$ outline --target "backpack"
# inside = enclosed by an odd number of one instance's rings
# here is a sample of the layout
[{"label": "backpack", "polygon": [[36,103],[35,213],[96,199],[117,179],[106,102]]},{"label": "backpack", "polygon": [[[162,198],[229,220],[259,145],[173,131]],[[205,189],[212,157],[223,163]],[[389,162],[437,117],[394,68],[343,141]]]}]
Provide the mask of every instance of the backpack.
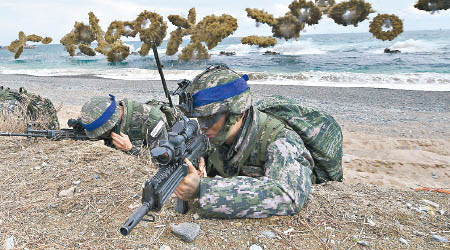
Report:
[{"label": "backpack", "polygon": [[295,131],[302,139],[306,147],[310,152],[313,158],[315,165],[313,172],[316,177],[315,183],[320,183],[328,181],[342,181],[343,177],[342,164],[342,146],[343,140],[341,128],[332,116],[322,111],[304,106],[292,99],[281,96],[270,96],[256,103],[255,106],[258,110],[278,119]]}]

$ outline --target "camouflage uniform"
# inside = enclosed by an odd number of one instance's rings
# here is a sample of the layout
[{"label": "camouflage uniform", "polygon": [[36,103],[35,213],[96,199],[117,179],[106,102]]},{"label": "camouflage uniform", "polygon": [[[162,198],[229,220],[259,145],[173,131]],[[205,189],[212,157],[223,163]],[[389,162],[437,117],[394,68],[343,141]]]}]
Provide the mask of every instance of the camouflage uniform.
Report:
[{"label": "camouflage uniform", "polygon": [[[120,132],[128,135],[133,147],[127,153],[135,155],[141,154],[142,147],[154,147],[160,139],[167,138],[167,127],[171,127],[178,120],[182,119],[183,114],[178,108],[171,108],[168,104],[160,102],[152,101],[146,103],[142,103],[125,99],[116,104],[115,110],[111,117],[103,124],[99,127],[92,131],[86,131],[87,135],[92,138],[97,138],[113,129],[119,121],[120,106],[124,106],[124,111],[120,125]],[[87,124],[91,123],[103,114],[112,103],[112,99],[105,97],[94,97],[82,106],[81,119],[82,123]],[[112,144],[107,146],[113,146]]]},{"label": "camouflage uniform", "polygon": [[58,121],[57,112],[52,102],[48,99],[28,92],[22,88],[17,91],[11,90],[8,88],[4,89],[2,85],[0,88],[0,114],[4,117],[11,117],[23,119],[27,122],[32,122],[34,129],[59,129],[60,126]]},{"label": "camouflage uniform", "polygon": [[302,139],[305,145],[310,152],[315,164],[313,171],[312,180],[313,184],[331,181],[342,181],[343,177],[342,162],[343,137],[340,126],[332,116],[323,111],[308,107],[301,104],[297,101],[283,96],[269,96],[257,102],[254,106],[260,111],[272,115],[281,120],[297,133]]},{"label": "camouflage uniform", "polygon": [[[207,170],[210,175],[215,172],[222,177],[208,178],[203,178],[200,183],[200,203],[202,215],[206,217],[233,218],[241,217],[246,218],[260,218],[275,215],[292,215],[298,213],[303,206],[309,194],[311,185],[311,170],[314,165],[311,155],[296,132],[282,125],[280,121],[252,108],[248,112],[241,130],[231,146],[217,146],[213,152],[208,156]],[[273,142],[267,145],[263,138],[266,133],[274,135]],[[272,128],[271,123],[279,125]],[[248,159],[244,159],[248,153]]]},{"label": "camouflage uniform", "polygon": [[[186,110],[188,116],[197,117],[209,116],[222,113],[234,116],[245,112],[244,121],[232,145],[216,144],[213,151],[207,155],[207,171],[209,176],[217,175],[212,178],[203,178],[200,182],[200,204],[202,216],[207,217],[232,218],[260,218],[275,215],[292,215],[299,212],[309,195],[311,183],[311,169],[315,166],[312,158],[299,135],[277,119],[257,110],[252,107],[250,90],[246,91],[227,99],[193,108],[191,111]],[[207,70],[196,77],[187,91],[195,96],[199,91],[224,84],[239,78],[238,74],[226,68],[217,67],[211,70]]]},{"label": "camouflage uniform", "polygon": [[[124,106],[124,112],[120,127],[121,132],[128,135],[134,147],[128,153],[135,155],[140,154],[143,146],[153,148],[157,146],[159,141],[167,138],[167,128],[172,127],[175,123],[183,118],[184,114],[177,108],[172,108],[166,103],[152,101],[145,103],[141,103],[125,99],[119,103]],[[162,126],[158,124],[162,120]]]}]

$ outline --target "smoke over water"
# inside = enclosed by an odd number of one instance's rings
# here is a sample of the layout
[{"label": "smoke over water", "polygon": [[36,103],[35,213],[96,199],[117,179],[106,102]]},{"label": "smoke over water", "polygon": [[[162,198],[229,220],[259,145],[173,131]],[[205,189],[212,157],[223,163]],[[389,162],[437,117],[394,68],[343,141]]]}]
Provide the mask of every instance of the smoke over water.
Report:
[{"label": "smoke over water", "polygon": [[[235,71],[250,75],[250,84],[297,85],[342,87],[362,87],[438,91],[450,91],[450,30],[424,31],[405,32],[393,41],[384,42],[376,39],[369,33],[348,34],[302,35],[299,40],[284,41],[280,39],[275,47],[263,48],[241,44],[240,38],[227,38],[210,52],[212,57],[208,60],[190,61],[186,62],[178,61],[178,54],[171,56],[165,56],[167,40],[158,49],[160,58],[164,67],[165,79],[170,80],[192,79],[211,64],[225,64]],[[37,76],[88,76],[122,80],[160,80],[153,54],[143,57],[136,53],[141,49],[141,41],[125,41],[132,54],[126,60],[119,63],[108,63],[103,54],[91,57],[80,55],[69,57],[61,44],[38,45],[36,49],[25,49],[19,60],[14,60],[13,56],[7,49],[0,49],[0,74],[23,74]],[[396,54],[383,54],[385,48],[402,51]],[[182,47],[190,41],[183,40]]]}]

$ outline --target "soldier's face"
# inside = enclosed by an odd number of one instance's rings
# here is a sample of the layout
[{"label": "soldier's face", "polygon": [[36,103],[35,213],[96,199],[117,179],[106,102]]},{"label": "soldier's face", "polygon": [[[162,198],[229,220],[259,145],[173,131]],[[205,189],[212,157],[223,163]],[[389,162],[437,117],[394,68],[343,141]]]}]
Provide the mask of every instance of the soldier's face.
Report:
[{"label": "soldier's face", "polygon": [[202,117],[198,118],[199,123],[201,129],[204,134],[210,138],[214,138],[217,135],[224,125],[226,118],[226,114],[220,114],[222,115],[218,115],[209,117]]}]

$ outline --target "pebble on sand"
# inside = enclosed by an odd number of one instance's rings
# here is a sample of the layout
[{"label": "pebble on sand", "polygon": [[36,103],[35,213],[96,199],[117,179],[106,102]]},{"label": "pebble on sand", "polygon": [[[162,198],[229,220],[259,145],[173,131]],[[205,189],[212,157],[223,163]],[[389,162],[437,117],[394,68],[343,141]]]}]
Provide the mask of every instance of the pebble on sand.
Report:
[{"label": "pebble on sand", "polygon": [[7,238],[5,241],[5,250],[10,250],[15,248],[14,239],[13,235],[12,237]]},{"label": "pebble on sand", "polygon": [[261,234],[262,236],[270,238],[275,238],[276,236],[276,234],[274,232],[270,231],[262,231]]},{"label": "pebble on sand", "polygon": [[428,205],[430,205],[437,209],[439,208],[439,204],[436,203],[429,200],[423,199],[420,201]]},{"label": "pebble on sand", "polygon": [[446,243],[449,242],[447,238],[437,235],[432,235],[432,237],[433,239],[438,241],[442,243]]},{"label": "pebble on sand", "polygon": [[346,163],[350,163],[352,158],[352,156],[350,155],[345,154],[344,157],[344,162]]},{"label": "pebble on sand", "polygon": [[426,234],[422,232],[418,231],[413,231],[413,234],[420,237],[424,237]]},{"label": "pebble on sand", "polygon": [[370,245],[367,241],[359,240],[361,241],[357,241],[357,243],[363,246],[365,246],[369,247]]},{"label": "pebble on sand", "polygon": [[399,241],[404,244],[408,246],[409,246],[409,245],[408,241],[403,238],[400,238]]},{"label": "pebble on sand", "polygon": [[170,246],[164,245],[163,245],[158,249],[161,250],[171,250]]},{"label": "pebble on sand", "polygon": [[171,232],[181,239],[186,242],[192,242],[200,232],[200,227],[198,224],[192,223],[182,223],[177,225],[173,224],[171,226]]},{"label": "pebble on sand", "polygon": [[432,178],[437,179],[439,178],[433,171],[432,176]]},{"label": "pebble on sand", "polygon": [[250,246],[249,250],[262,250],[262,248],[258,245],[254,244]]},{"label": "pebble on sand", "polygon": [[70,198],[74,196],[75,191],[75,187],[71,187],[71,188],[64,190],[60,191],[59,195],[57,196],[62,197],[68,197]]}]

